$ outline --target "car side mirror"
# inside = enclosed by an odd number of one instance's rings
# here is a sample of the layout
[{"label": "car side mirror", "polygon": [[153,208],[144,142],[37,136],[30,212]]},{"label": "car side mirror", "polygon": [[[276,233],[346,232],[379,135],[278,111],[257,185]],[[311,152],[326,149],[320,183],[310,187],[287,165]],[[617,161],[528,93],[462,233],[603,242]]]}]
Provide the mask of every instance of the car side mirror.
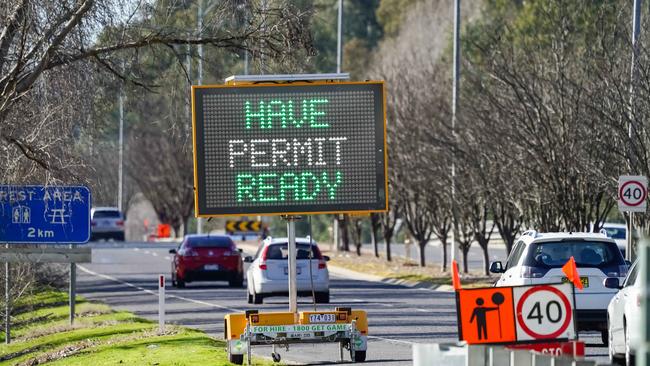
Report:
[{"label": "car side mirror", "polygon": [[328,256],[323,256],[324,261],[330,261],[330,257]]},{"label": "car side mirror", "polygon": [[604,287],[612,289],[621,289],[619,278],[613,277],[607,277],[603,282]]},{"label": "car side mirror", "polygon": [[244,262],[248,263],[252,263],[253,261],[253,260],[252,256],[247,256],[244,258]]},{"label": "car side mirror", "polygon": [[237,248],[237,250],[239,253],[243,253],[243,249],[241,248]]},{"label": "car side mirror", "polygon": [[503,273],[504,271],[502,263],[499,261],[494,261],[496,262],[492,262],[490,266],[490,272],[493,273],[497,274],[499,273]]},{"label": "car side mirror", "polygon": [[176,254],[177,253],[176,249],[170,249],[169,252],[171,254]]}]

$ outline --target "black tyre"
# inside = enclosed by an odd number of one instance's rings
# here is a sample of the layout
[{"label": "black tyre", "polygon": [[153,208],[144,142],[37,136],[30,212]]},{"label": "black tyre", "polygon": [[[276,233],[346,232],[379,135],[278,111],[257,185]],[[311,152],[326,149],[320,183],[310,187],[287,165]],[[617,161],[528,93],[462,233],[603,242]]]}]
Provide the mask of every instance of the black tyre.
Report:
[{"label": "black tyre", "polygon": [[176,281],[176,287],[179,288],[185,288],[186,283],[185,282],[185,281],[178,279]]},{"label": "black tyre", "polygon": [[114,238],[115,241],[125,241],[125,234],[123,233],[119,233],[115,235]]},{"label": "black tyre", "polygon": [[365,362],[366,358],[366,351],[355,351],[353,354],[353,361],[356,362]]},{"label": "black tyre", "polygon": [[232,287],[240,288],[243,287],[243,277],[237,277],[237,278],[229,280],[229,286]]},{"label": "black tyre", "polygon": [[329,297],[329,292],[323,292],[319,293],[315,293],[315,302],[318,303],[329,303],[330,301]]},{"label": "black tyre", "polygon": [[258,294],[254,292],[252,295],[252,300],[253,304],[262,304],[263,302],[263,296],[262,294]]},{"label": "black tyre", "polygon": [[234,364],[241,365],[243,364],[244,355],[239,355],[229,354],[228,357],[229,357],[229,361]]},{"label": "black tyre", "polygon": [[601,337],[602,343],[606,346],[610,345],[609,344],[609,332],[606,330],[602,330],[601,333]]},{"label": "black tyre", "polygon": [[253,294],[252,296],[249,292],[247,295],[247,302],[248,304],[252,304],[253,302]]}]

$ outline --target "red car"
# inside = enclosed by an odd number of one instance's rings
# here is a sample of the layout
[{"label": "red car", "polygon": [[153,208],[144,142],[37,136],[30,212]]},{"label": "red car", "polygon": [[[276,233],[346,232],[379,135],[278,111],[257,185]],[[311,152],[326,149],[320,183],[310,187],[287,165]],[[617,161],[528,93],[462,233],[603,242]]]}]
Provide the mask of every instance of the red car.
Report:
[{"label": "red car", "polygon": [[187,283],[195,281],[228,281],[231,287],[243,287],[243,262],[241,256],[241,250],[237,248],[235,244],[230,237],[221,235],[186,235],[178,249],[172,249],[168,252],[175,255],[172,262],[172,285],[181,288]]}]

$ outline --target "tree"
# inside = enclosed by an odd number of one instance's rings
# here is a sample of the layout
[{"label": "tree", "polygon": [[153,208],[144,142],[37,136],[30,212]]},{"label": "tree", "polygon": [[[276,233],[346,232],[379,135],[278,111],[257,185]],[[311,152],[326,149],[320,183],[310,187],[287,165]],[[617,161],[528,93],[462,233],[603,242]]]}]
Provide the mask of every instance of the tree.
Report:
[{"label": "tree", "polygon": [[[50,71],[59,71],[63,80],[72,80],[71,75],[85,76],[92,65],[121,79],[133,81],[119,68],[125,52],[135,52],[143,48],[160,45],[173,52],[173,44],[207,44],[217,48],[235,50],[250,48],[263,42],[264,49],[254,48],[255,52],[278,58],[304,50],[311,54],[309,34],[304,32],[304,16],[289,5],[282,4],[263,11],[248,4],[248,12],[252,15],[244,28],[236,28],[227,20],[238,4],[226,1],[205,21],[206,27],[202,37],[188,36],[186,29],[178,29],[171,24],[173,19],[165,16],[172,5],[164,1],[135,5],[126,0],[65,0],[53,3],[45,0],[8,0],[0,10],[0,111],[0,139],[13,148],[9,151],[15,156],[22,156],[40,169],[46,170],[60,180],[67,181],[72,175],[74,163],[72,157],[60,153],[57,149],[61,148],[70,154],[69,146],[51,143],[42,120],[20,129],[15,127],[21,113],[35,98],[33,91]],[[123,9],[126,13],[113,11],[117,8]]]}]

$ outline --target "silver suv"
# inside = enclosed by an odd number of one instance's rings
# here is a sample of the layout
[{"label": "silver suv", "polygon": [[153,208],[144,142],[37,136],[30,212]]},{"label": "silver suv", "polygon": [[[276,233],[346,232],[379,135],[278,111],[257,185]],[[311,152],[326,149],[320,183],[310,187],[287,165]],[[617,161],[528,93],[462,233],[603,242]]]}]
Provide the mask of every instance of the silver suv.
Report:
[{"label": "silver suv", "polygon": [[123,215],[117,208],[111,207],[97,207],[91,209],[91,241],[95,241],[101,239],[113,239],[117,241],[125,241],[125,224]]}]

